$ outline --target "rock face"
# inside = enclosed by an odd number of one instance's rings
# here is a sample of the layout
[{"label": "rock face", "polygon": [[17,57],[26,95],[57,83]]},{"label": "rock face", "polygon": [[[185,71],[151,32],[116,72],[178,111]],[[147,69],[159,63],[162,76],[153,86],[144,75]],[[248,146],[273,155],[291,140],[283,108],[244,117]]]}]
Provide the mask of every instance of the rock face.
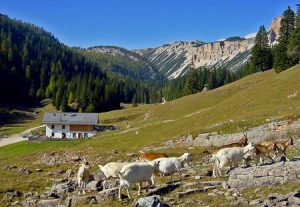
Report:
[{"label": "rock face", "polygon": [[[225,67],[233,71],[237,70],[241,66],[249,60],[251,48],[254,46],[255,38],[255,32],[242,38],[234,38],[222,39],[214,42],[206,43],[199,41],[194,41],[186,42],[180,41],[160,46],[161,47],[136,50],[134,51],[145,57],[157,67],[164,75],[170,79],[178,78],[184,75],[192,68],[198,68],[204,66],[210,68],[221,66]],[[269,41],[272,46],[277,43],[281,17],[275,17],[269,30]]]},{"label": "rock face", "polygon": [[[258,143],[263,141],[272,137],[275,137],[281,139],[285,139],[288,132],[290,132],[293,130],[299,130],[300,128],[300,120],[298,120],[291,124],[288,123],[288,121],[284,121],[274,122],[256,127],[252,128],[247,131],[247,135],[249,142]],[[193,144],[195,146],[220,146],[231,143],[238,142],[243,135],[243,131],[238,133],[228,134],[224,134],[210,133],[200,134],[194,139]],[[295,145],[299,145],[298,140],[297,142],[296,140]]]},{"label": "rock face", "polygon": [[269,29],[269,44],[272,45],[276,44],[278,42],[280,29],[280,23],[282,19],[282,16],[278,16],[274,18]]},{"label": "rock face", "polygon": [[300,162],[287,162],[283,163],[277,163],[270,165],[259,166],[255,166],[247,168],[238,168],[232,171],[227,182],[230,188],[244,189],[255,186],[265,186],[282,184],[288,182],[300,182]]}]

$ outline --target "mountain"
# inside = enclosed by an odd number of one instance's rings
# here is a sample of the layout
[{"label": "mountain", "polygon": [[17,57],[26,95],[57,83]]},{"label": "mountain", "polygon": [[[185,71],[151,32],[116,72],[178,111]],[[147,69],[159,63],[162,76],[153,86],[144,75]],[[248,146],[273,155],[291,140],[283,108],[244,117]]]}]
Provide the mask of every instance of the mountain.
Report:
[{"label": "mountain", "polygon": [[[251,48],[254,46],[256,33],[248,34],[245,38],[239,37],[232,37],[214,42],[206,43],[194,41],[185,42],[181,41],[168,44],[155,48],[150,48],[138,50],[133,50],[143,56],[153,63],[168,79],[172,79],[180,77],[184,75],[192,68],[206,67],[210,68],[221,67],[225,67],[231,71],[235,71],[248,61],[250,57]],[[275,44],[278,37],[281,17],[275,17],[269,30],[270,45]]]},{"label": "mountain", "polygon": [[164,75],[160,73],[156,67],[144,57],[134,52],[128,50],[124,48],[113,46],[96,46],[85,49],[83,53],[88,57],[100,64],[101,67],[107,70],[125,75],[135,79],[148,80],[163,80],[165,79]]}]

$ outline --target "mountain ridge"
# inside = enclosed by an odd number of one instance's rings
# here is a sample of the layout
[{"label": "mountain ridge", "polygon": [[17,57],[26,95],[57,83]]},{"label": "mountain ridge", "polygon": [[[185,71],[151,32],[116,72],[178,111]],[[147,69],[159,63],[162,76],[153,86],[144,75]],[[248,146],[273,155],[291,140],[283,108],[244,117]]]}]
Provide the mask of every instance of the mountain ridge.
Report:
[{"label": "mountain ridge", "polygon": [[[160,46],[155,48],[148,48],[136,50],[131,50],[146,58],[151,62],[169,79],[174,79],[183,76],[192,68],[206,67],[208,68],[225,67],[231,71],[235,71],[248,61],[251,55],[251,49],[255,43],[255,33],[250,33],[243,38],[237,36],[206,43],[202,42],[198,44],[194,41],[178,41]],[[282,17],[279,16],[274,18],[268,30],[269,36],[269,41],[271,46],[277,43],[279,36],[280,21]]]}]

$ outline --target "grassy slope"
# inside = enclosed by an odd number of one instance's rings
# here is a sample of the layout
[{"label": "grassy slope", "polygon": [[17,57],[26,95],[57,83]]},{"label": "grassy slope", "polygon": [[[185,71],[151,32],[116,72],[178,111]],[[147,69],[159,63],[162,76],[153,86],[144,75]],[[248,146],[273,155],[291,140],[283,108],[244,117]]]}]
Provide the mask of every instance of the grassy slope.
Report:
[{"label": "grassy slope", "polygon": [[[1,178],[0,197],[2,192],[12,189],[28,190],[28,186],[34,181],[33,189],[38,190],[43,188],[40,186],[49,186],[48,180],[40,178],[50,169],[46,169],[42,176],[36,173],[31,176],[21,175],[25,178],[22,183],[17,182],[11,174],[14,173],[18,176],[14,171],[10,172],[2,170],[2,166],[14,163],[19,167],[26,166],[34,169],[40,166],[32,166],[32,161],[34,161],[45,152],[54,151],[74,151],[81,154],[89,154],[94,161],[98,156],[106,157],[112,154],[112,149],[122,149],[126,151],[136,152],[146,145],[154,144],[158,144],[163,140],[171,139],[181,135],[185,135],[189,133],[195,134],[201,132],[215,130],[232,132],[242,130],[242,127],[249,127],[264,123],[266,118],[271,118],[280,119],[288,116],[299,117],[300,113],[300,95],[293,98],[288,99],[287,96],[299,90],[300,86],[299,78],[300,76],[300,65],[276,75],[274,71],[270,71],[254,74],[226,86],[210,91],[189,96],[164,104],[141,105],[136,107],[99,114],[103,123],[119,125],[121,128],[117,131],[99,133],[95,138],[87,140],[78,140],[66,142],[47,142],[32,144],[28,144],[23,142],[0,148],[0,170]],[[168,152],[174,155],[180,154],[184,149],[180,149],[175,152]],[[217,128],[211,129],[210,127],[217,123],[221,123]],[[113,156],[121,156],[118,158],[126,160],[126,156],[114,154]],[[235,121],[229,124],[229,120]],[[75,166],[65,166],[64,168],[71,167]]]},{"label": "grassy slope", "polygon": [[55,108],[48,102],[44,103],[40,106],[36,108],[16,109],[10,111],[10,113],[17,113],[21,115],[24,114],[30,114],[34,112],[38,112],[39,114],[36,119],[32,119],[28,117],[24,119],[15,120],[14,123],[3,125],[5,126],[0,127],[0,134],[4,134],[9,135],[19,133],[29,128],[41,125],[42,118],[45,112],[50,112],[55,111]]},{"label": "grassy slope", "polygon": [[[300,116],[300,95],[290,99],[286,97],[300,89],[300,84],[299,80],[300,74],[300,66],[298,65],[277,75],[273,70],[262,73],[256,73],[233,83],[214,90],[184,97],[168,103],[164,104],[141,105],[137,107],[114,111],[100,114],[100,118],[104,123],[115,124],[122,128],[117,131],[100,133],[95,138],[78,143],[74,146],[67,148],[70,149],[79,150],[84,149],[87,145],[91,145],[95,150],[108,151],[114,148],[118,148],[135,152],[139,150],[143,146],[160,142],[160,141],[191,133],[195,134],[201,132],[211,131],[210,126],[217,123],[221,123],[217,130],[224,131],[231,129],[228,131],[235,131],[242,130],[240,126],[254,126],[263,123],[266,118],[280,118],[288,116]],[[26,148],[26,143],[15,144],[15,148]],[[228,120],[234,120],[234,123],[229,127]],[[1,151],[5,154],[6,148],[4,147]],[[50,143],[48,148],[52,148]],[[147,119],[145,115],[148,114]],[[67,144],[62,142],[63,145]]]}]

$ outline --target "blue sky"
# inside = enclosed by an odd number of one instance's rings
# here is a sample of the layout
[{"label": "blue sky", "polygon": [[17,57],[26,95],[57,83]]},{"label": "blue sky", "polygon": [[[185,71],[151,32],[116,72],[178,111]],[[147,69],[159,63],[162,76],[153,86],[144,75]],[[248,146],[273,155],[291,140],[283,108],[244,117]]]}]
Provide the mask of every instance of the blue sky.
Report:
[{"label": "blue sky", "polygon": [[44,28],[54,34],[59,40],[67,45],[85,47],[100,45],[114,45],[132,49],[160,46],[160,45],[176,41],[200,40],[206,42],[215,41],[215,40],[232,36],[244,36],[250,33],[257,31],[259,26],[263,24],[268,28],[272,21],[273,17],[280,15],[290,4],[295,11],[295,4],[300,2],[300,0],[296,1],[278,0],[157,0],[0,0],[0,12],[14,18],[33,23]]}]

